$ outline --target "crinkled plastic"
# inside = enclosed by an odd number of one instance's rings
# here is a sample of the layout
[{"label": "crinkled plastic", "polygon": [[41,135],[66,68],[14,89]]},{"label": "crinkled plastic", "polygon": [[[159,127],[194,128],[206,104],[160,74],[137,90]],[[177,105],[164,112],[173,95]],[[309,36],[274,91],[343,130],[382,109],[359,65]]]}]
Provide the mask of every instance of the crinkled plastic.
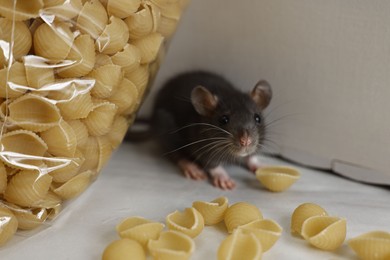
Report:
[{"label": "crinkled plastic", "polygon": [[34,229],[48,219],[53,219],[60,213],[63,202],[82,193],[97,176],[115,148],[120,144],[160,64],[168,42],[174,31],[188,0],[13,0],[0,0],[0,245],[6,243],[17,230]]}]

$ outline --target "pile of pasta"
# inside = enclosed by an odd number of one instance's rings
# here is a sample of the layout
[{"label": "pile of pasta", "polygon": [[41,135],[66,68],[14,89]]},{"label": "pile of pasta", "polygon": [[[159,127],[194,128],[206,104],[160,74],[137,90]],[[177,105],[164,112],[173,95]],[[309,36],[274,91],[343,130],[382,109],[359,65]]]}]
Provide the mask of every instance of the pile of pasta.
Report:
[{"label": "pile of pasta", "polygon": [[75,197],[85,190],[106,163],[112,152],[122,141],[128,128],[131,123],[147,89],[157,70],[166,50],[167,42],[174,32],[182,12],[188,0],[40,0],[20,1],[0,0],[0,209],[0,217],[2,221],[0,227],[0,245],[10,239],[17,229],[32,229],[58,214],[64,201]]}]

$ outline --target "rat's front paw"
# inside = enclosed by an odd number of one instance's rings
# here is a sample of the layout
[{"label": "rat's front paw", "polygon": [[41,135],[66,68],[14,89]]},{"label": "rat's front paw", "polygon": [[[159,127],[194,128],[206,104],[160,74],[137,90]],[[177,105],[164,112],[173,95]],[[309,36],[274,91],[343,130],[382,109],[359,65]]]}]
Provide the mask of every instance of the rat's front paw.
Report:
[{"label": "rat's front paw", "polygon": [[230,190],[234,189],[236,185],[234,181],[229,177],[227,176],[220,175],[213,177],[213,185],[216,187],[220,188],[224,190]]},{"label": "rat's front paw", "polygon": [[186,178],[190,178],[194,180],[203,180],[207,178],[207,176],[203,169],[200,168],[197,164],[185,159],[183,159],[178,161],[178,165]]}]

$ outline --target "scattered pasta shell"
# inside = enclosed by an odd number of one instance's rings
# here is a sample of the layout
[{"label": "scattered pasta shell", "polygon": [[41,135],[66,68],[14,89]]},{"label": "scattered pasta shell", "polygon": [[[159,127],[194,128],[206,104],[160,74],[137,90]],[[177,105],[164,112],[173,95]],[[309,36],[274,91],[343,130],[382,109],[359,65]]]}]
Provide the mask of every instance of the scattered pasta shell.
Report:
[{"label": "scattered pasta shell", "polygon": [[121,116],[117,116],[114,121],[112,127],[111,131],[107,134],[107,136],[110,142],[112,149],[116,149],[122,142],[124,138],[129,127],[129,124],[126,118]]},{"label": "scattered pasta shell", "polygon": [[133,40],[142,38],[155,31],[155,29],[157,26],[160,16],[159,10],[152,5],[146,3],[142,3],[139,9],[133,14],[125,19],[125,21],[129,30],[129,37]]},{"label": "scattered pasta shell", "polygon": [[300,173],[296,169],[289,167],[275,166],[271,167],[267,167],[259,168],[256,172],[256,178],[269,190],[275,192],[279,192],[283,191],[287,189],[300,178]]},{"label": "scattered pasta shell", "polygon": [[226,210],[224,218],[225,224],[229,233],[232,233],[234,229],[235,229],[240,226],[244,225],[256,220],[260,220],[263,219],[262,213],[260,211],[256,206],[245,202],[239,202],[232,205]]},{"label": "scattered pasta shell", "polygon": [[4,193],[4,198],[9,202],[25,207],[33,207],[37,204],[44,199],[49,190],[52,181],[52,177],[48,174],[43,174],[36,170],[23,170],[13,176],[9,182],[8,186]]},{"label": "scattered pasta shell", "polygon": [[83,6],[78,16],[76,26],[82,33],[91,35],[92,38],[97,39],[104,29],[108,21],[108,16],[106,10],[99,0],[93,0],[89,1],[86,1]]},{"label": "scattered pasta shell", "polygon": [[148,244],[148,248],[150,253],[154,259],[167,260],[186,260],[190,259],[190,258],[193,253],[195,249],[195,244],[193,240],[187,235],[180,232],[169,230],[171,231],[166,231],[161,233],[158,240],[149,240]]},{"label": "scattered pasta shell", "polygon": [[370,260],[374,259],[379,260],[386,260],[390,259],[390,233],[382,231],[372,231],[353,238],[348,241],[348,244],[362,260]]},{"label": "scattered pasta shell", "polygon": [[141,0],[108,0],[107,3],[107,10],[109,14],[123,19],[129,16],[137,11],[140,6],[141,2]]},{"label": "scattered pasta shell", "polygon": [[105,65],[97,68],[93,70],[88,76],[96,79],[95,85],[91,92],[94,97],[101,98],[108,98],[115,91],[115,87],[119,85],[123,78],[123,73],[122,75],[121,67],[117,65]]},{"label": "scattered pasta shell", "polygon": [[45,208],[28,208],[24,209],[19,207],[15,205],[7,204],[8,208],[13,212],[18,221],[18,229],[25,230],[30,230],[35,228],[39,226],[46,220],[47,216],[47,212]]},{"label": "scattered pasta shell", "polygon": [[82,8],[82,4],[81,0],[44,0],[45,6],[45,7],[42,11],[43,15],[52,15],[56,17],[57,19],[66,20],[70,20],[77,16],[81,10]]},{"label": "scattered pasta shell", "polygon": [[334,250],[341,246],[345,239],[346,235],[346,220],[341,218],[336,217],[324,216],[313,216],[304,221],[302,228],[302,235],[308,242],[314,246],[323,250]]},{"label": "scattered pasta shell", "polygon": [[0,0],[0,15],[5,17],[8,19],[18,21],[22,21],[27,20],[31,18],[34,18],[39,17],[39,12],[42,7],[43,9],[43,1],[41,0],[18,1],[16,1],[15,12],[14,9],[14,1],[4,0]]},{"label": "scattered pasta shell", "polygon": [[269,250],[276,242],[280,237],[282,232],[282,228],[279,224],[272,220],[264,219],[260,220],[257,220],[241,226],[238,228],[241,229],[243,233],[251,233],[255,235],[256,237],[260,242],[262,246],[262,251],[265,252]]},{"label": "scattered pasta shell", "polygon": [[109,22],[101,34],[96,40],[95,46],[97,51],[101,53],[108,54],[112,55],[122,50],[125,45],[126,45],[129,38],[129,32],[126,23],[121,19],[111,15]]},{"label": "scattered pasta shell", "polygon": [[[32,36],[27,26],[24,22],[20,22],[16,21],[13,26],[12,19],[0,18],[0,29],[1,27],[0,39],[8,43],[12,42],[11,41],[11,36],[13,42],[12,55],[15,60],[19,60],[23,56],[28,54],[31,48],[32,44]],[[8,53],[5,53],[5,56],[8,57]],[[14,33],[12,34],[12,28]],[[0,8],[1,10],[1,5]]]},{"label": "scattered pasta shell", "polygon": [[115,104],[108,102],[100,102],[102,103],[97,103],[93,109],[86,118],[82,120],[88,129],[90,135],[95,136],[99,136],[107,134],[110,130],[116,114],[117,108]]},{"label": "scattered pasta shell", "polygon": [[199,211],[202,215],[204,219],[205,225],[214,225],[220,222],[224,219],[224,215],[228,207],[228,199],[225,197],[220,197],[210,202],[198,201],[193,202],[192,206]]},{"label": "scattered pasta shell", "polygon": [[[34,39],[34,49],[36,54],[52,61],[61,61],[65,59],[68,55],[70,51],[73,44],[74,39],[74,35],[70,29],[70,25],[63,23],[59,22],[51,24],[44,23],[37,28],[34,34],[33,41]],[[50,41],[46,40],[50,38]]]},{"label": "scattered pasta shell", "polygon": [[70,199],[76,197],[82,193],[89,185],[93,174],[92,171],[87,171],[80,173],[72,178],[70,180],[58,187],[53,186],[53,192],[63,199]]},{"label": "scattered pasta shell", "polygon": [[48,152],[55,156],[64,157],[72,157],[75,155],[77,144],[77,139],[72,127],[65,121],[61,120],[57,125],[45,131],[41,132],[40,136],[48,146]]},{"label": "scattered pasta shell", "polygon": [[73,130],[76,135],[77,143],[77,147],[81,147],[84,146],[87,141],[89,134],[88,135],[88,130],[84,123],[83,123],[79,120],[71,120],[66,122],[73,128]]},{"label": "scattered pasta shell", "polygon": [[140,39],[134,40],[132,43],[140,50],[141,54],[141,64],[149,63],[153,62],[156,58],[159,51],[162,45],[164,38],[160,33],[152,33]]},{"label": "scattered pasta shell", "polygon": [[85,160],[84,155],[78,150],[76,150],[76,151],[73,158],[61,159],[63,158],[57,158],[57,160],[49,161],[45,161],[48,167],[54,169],[48,172],[53,177],[53,181],[59,183],[63,183],[69,180],[76,175],[81,167]]},{"label": "scattered pasta shell", "polygon": [[154,240],[158,239],[159,236],[164,227],[164,224],[156,222],[151,221],[140,217],[131,217],[124,220],[116,226],[116,230],[121,238],[125,238],[132,239],[140,243],[146,250],[147,244],[150,239]]},{"label": "scattered pasta shell", "polygon": [[18,226],[18,222],[16,218],[12,212],[8,209],[2,206],[0,206],[0,217],[1,221],[0,230],[0,246],[5,244],[8,240],[12,238],[16,231]]},{"label": "scattered pasta shell", "polygon": [[18,97],[22,95],[27,91],[26,86],[28,85],[26,77],[25,68],[23,64],[19,62],[16,62],[11,65],[10,69],[6,68],[0,69],[0,87],[0,97],[5,98],[14,98]]},{"label": "scattered pasta shell", "polygon": [[171,230],[175,230],[183,233],[193,238],[199,235],[202,231],[204,227],[204,220],[201,214],[194,208],[186,208],[183,212],[177,211],[177,210],[166,217],[166,221],[167,227]]},{"label": "scattered pasta shell", "polygon": [[146,64],[140,66],[134,71],[125,73],[125,77],[129,80],[134,83],[134,84],[137,88],[139,93],[139,99],[142,99],[143,96],[149,81],[149,74],[150,76],[149,70],[149,66]]},{"label": "scattered pasta shell", "polygon": [[97,138],[99,150],[99,156],[97,168],[97,172],[100,172],[101,170],[110,158],[112,153],[112,146],[110,140],[105,136],[104,136],[97,137]]},{"label": "scattered pasta shell", "polygon": [[218,249],[217,255],[217,259],[220,260],[246,259],[249,260],[260,260],[262,255],[262,247],[259,241],[256,236],[251,233],[245,233],[238,229],[233,232],[233,233],[223,240]]},{"label": "scattered pasta shell", "polygon": [[105,249],[102,256],[102,260],[125,260],[129,259],[146,260],[146,256],[144,250],[141,245],[137,242],[133,240],[127,239],[123,239],[117,240],[109,244]]},{"label": "scattered pasta shell", "polygon": [[61,118],[60,112],[58,108],[47,99],[41,96],[36,95],[32,94],[27,94],[20,97],[9,104],[9,119],[10,121],[27,130],[39,132],[44,131],[58,124]]},{"label": "scattered pasta shell", "polygon": [[39,89],[48,84],[55,82],[54,71],[52,68],[48,67],[35,66],[27,63],[25,63],[25,67],[27,83],[30,88]]},{"label": "scattered pasta shell", "polygon": [[136,109],[139,101],[139,92],[137,88],[134,83],[133,83],[129,80],[125,78],[124,78],[118,86],[116,90],[108,99],[108,100],[116,105],[118,109],[117,113],[122,115],[125,111],[130,113],[135,112]]},{"label": "scattered pasta shell", "polygon": [[99,160],[99,147],[97,137],[90,136],[86,141],[86,142],[83,146],[79,147],[81,152],[84,156],[85,160],[83,164],[80,169],[80,171],[91,170],[96,170],[98,166]]},{"label": "scattered pasta shell", "polygon": [[111,60],[113,64],[121,66],[123,71],[126,73],[136,70],[139,67],[141,59],[141,54],[137,47],[134,47],[136,46],[130,44],[126,44],[123,50],[115,54],[111,57]]},{"label": "scattered pasta shell", "polygon": [[301,235],[302,226],[305,220],[311,217],[316,216],[326,216],[329,214],[323,208],[316,204],[312,203],[304,203],[297,207],[294,211],[291,218],[291,233],[297,235]]}]

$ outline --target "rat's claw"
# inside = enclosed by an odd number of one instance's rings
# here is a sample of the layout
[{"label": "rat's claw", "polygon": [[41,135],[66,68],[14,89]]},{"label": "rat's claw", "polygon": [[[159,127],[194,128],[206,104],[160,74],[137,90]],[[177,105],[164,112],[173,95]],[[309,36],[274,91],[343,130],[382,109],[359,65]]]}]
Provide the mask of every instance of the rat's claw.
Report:
[{"label": "rat's claw", "polygon": [[188,178],[195,180],[203,180],[207,178],[207,176],[206,174],[197,164],[187,160],[183,159],[178,161],[178,165],[182,171],[185,177]]}]

